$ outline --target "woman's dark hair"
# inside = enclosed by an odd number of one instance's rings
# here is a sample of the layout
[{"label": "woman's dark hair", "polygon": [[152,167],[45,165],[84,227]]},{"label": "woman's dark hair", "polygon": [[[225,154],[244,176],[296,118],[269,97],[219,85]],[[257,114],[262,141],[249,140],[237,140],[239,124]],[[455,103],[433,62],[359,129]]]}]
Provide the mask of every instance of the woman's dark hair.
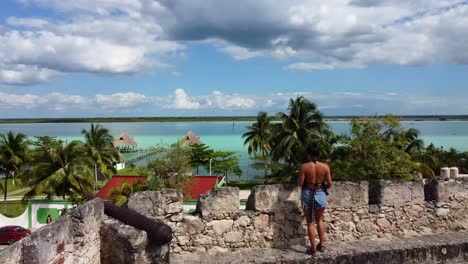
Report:
[{"label": "woman's dark hair", "polygon": [[316,161],[320,156],[320,149],[317,144],[313,143],[311,143],[307,148],[307,153],[312,159],[312,160]]}]

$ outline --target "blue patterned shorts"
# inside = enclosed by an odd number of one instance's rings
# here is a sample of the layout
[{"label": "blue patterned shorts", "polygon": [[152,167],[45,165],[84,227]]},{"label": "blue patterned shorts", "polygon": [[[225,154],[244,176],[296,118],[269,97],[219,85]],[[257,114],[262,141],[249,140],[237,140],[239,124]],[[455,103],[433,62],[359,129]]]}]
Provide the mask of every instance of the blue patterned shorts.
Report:
[{"label": "blue patterned shorts", "polygon": [[315,210],[319,209],[324,208],[327,206],[327,198],[325,193],[322,189],[312,190],[308,188],[306,188],[302,190],[301,199],[303,203],[303,205],[307,207],[308,212],[307,219],[309,223],[315,222]]}]

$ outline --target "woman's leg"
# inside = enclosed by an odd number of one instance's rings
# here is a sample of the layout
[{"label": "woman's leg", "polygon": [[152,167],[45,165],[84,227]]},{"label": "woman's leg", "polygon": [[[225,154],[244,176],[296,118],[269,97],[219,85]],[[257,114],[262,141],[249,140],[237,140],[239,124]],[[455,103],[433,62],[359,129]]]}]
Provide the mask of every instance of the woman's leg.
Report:
[{"label": "woman's leg", "polygon": [[311,247],[311,251],[314,252],[315,252],[316,247],[315,238],[315,226],[314,222],[309,222],[308,215],[308,210],[306,206],[305,209],[305,214],[307,223],[307,227],[308,235]]},{"label": "woman's leg", "polygon": [[324,227],[323,216],[325,209],[326,208],[321,208],[316,210],[316,217],[317,229],[320,242],[320,245],[323,246],[325,241],[324,238]]}]

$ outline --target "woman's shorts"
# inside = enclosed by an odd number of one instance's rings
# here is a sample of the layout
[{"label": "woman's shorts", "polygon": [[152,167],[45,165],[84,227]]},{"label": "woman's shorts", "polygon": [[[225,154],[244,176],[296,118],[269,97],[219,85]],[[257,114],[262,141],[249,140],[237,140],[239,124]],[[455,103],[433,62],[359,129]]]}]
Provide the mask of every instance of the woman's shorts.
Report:
[{"label": "woman's shorts", "polygon": [[[319,209],[324,208],[327,206],[327,198],[325,192],[321,189],[317,189],[319,190],[315,190],[315,197],[314,201],[315,209]],[[302,200],[304,206],[308,207],[310,202],[309,200],[311,197],[310,193],[313,191],[307,188],[302,190],[301,200]]]}]

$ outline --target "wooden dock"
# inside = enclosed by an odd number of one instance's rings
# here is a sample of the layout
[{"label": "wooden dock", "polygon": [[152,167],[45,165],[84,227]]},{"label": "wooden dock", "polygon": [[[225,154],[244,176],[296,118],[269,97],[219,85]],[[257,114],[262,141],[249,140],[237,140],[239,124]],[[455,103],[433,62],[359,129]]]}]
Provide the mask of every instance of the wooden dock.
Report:
[{"label": "wooden dock", "polygon": [[125,162],[124,162],[126,166],[130,164],[134,163],[138,161],[155,155],[161,151],[156,149],[156,150],[149,149],[139,155],[125,160]]}]

